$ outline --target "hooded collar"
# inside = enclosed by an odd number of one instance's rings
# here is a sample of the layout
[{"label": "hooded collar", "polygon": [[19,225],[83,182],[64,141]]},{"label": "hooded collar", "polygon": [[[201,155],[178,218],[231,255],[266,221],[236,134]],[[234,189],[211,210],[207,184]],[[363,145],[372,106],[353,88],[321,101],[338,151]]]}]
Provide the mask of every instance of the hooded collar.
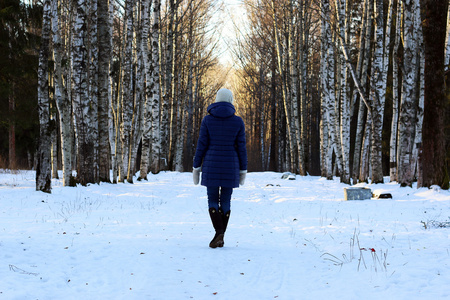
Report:
[{"label": "hooded collar", "polygon": [[223,118],[227,118],[233,116],[235,113],[235,108],[232,103],[224,102],[215,102],[208,106],[207,110],[209,114],[210,114],[215,117]]}]

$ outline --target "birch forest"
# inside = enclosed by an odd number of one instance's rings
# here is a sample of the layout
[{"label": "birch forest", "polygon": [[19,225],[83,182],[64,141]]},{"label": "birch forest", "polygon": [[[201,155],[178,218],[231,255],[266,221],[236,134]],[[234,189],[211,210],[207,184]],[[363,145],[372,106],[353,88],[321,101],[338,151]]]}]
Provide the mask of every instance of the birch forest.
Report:
[{"label": "birch forest", "polygon": [[[449,189],[450,153],[450,15],[449,0],[242,0],[230,7],[225,0],[0,0],[0,90],[0,168],[32,168],[36,170],[36,190],[51,193],[51,178],[57,178],[60,169],[64,186],[105,182],[116,183],[147,179],[148,174],[167,170],[190,173],[201,121],[220,87],[230,88],[234,93],[236,112],[245,121],[249,164],[249,171],[271,171],[320,176],[331,179],[337,175],[343,183],[396,181],[403,186],[439,186]],[[226,52],[231,62],[223,61]]]}]

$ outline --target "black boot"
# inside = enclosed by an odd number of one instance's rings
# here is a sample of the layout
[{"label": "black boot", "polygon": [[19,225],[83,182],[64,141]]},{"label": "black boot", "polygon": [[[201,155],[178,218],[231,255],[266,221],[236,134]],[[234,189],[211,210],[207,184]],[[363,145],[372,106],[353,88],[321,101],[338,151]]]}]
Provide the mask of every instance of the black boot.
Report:
[{"label": "black boot", "polygon": [[224,212],[220,209],[218,210],[221,212],[222,216],[224,231],[225,234],[227,227],[230,216],[231,210],[230,210],[226,213],[222,213]]},{"label": "black boot", "polygon": [[219,208],[219,212],[222,217],[223,227],[224,234],[225,234],[227,227],[230,216],[230,212],[231,212],[230,210],[226,213],[225,214],[221,208]]},{"label": "black boot", "polygon": [[209,212],[213,226],[216,232],[214,237],[208,246],[212,248],[223,247],[224,241],[223,242],[224,232],[224,225],[222,216],[215,208],[211,208],[210,207]]}]

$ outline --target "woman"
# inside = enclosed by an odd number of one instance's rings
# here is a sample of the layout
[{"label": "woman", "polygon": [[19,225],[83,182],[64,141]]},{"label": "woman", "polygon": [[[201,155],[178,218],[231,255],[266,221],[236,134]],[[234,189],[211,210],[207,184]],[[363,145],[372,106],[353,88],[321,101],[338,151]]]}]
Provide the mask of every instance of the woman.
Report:
[{"label": "woman", "polygon": [[215,230],[215,235],[209,245],[212,248],[223,247],[224,241],[224,236],[230,215],[230,202],[233,189],[238,187],[244,184],[247,171],[247,155],[246,150],[245,127],[243,119],[235,115],[235,109],[233,105],[233,96],[231,91],[227,89],[221,89],[217,92],[215,103],[211,104],[207,109],[209,115],[205,116],[202,121],[193,166],[193,172],[194,184],[198,185],[200,178],[200,172],[202,172],[201,181],[201,185],[206,186],[207,189],[209,212],[212,223]]}]

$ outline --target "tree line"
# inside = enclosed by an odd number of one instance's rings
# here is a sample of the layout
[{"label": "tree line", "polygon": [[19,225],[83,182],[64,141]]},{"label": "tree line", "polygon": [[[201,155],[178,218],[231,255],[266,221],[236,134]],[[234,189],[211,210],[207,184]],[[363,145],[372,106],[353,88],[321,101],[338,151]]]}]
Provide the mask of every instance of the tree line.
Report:
[{"label": "tree line", "polygon": [[233,49],[235,65],[231,72],[219,63],[218,45],[221,37],[221,25],[216,16],[224,13],[219,1],[181,0],[52,0],[36,1],[1,0],[1,86],[2,120],[0,124],[0,158],[8,156],[10,168],[16,163],[16,137],[18,156],[36,167],[36,190],[51,192],[51,177],[58,177],[57,169],[63,169],[63,185],[131,181],[138,171],[138,181],[162,170],[190,171],[201,120],[219,88],[226,85],[235,91],[237,112],[246,122],[249,171],[271,170],[320,175],[329,179],[338,175],[345,184],[363,181],[382,182],[385,175],[407,187],[417,180],[420,186],[440,185],[448,188],[448,172],[450,157],[450,126],[449,91],[446,84],[450,53],[448,17],[448,1],[412,0],[243,0],[247,18],[245,26],[237,26]]},{"label": "tree line", "polygon": [[[222,84],[223,77],[214,74],[220,71],[215,51],[217,44],[214,34],[220,24],[211,24],[211,18],[218,5],[212,1],[190,0],[171,0],[163,3],[159,0],[130,0],[120,1],[98,0],[45,0],[42,7],[43,15],[38,72],[38,106],[40,130],[37,148],[36,189],[50,193],[51,176],[56,177],[58,168],[58,152],[61,156],[64,185],[132,181],[136,171],[140,171],[139,180],[146,179],[149,172],[157,173],[163,170],[185,170],[191,168],[196,134],[207,103]],[[72,169],[76,169],[76,177],[72,176]]]},{"label": "tree line", "polygon": [[391,181],[397,181],[403,186],[410,186],[416,180],[419,186],[439,185],[447,189],[449,183],[448,170],[450,161],[449,106],[449,89],[444,83],[449,63],[449,44],[448,1],[406,0],[245,0],[248,16],[247,31],[242,33],[236,44],[235,57],[239,64],[239,98],[245,98],[244,119],[251,120],[248,135],[250,146],[258,156],[254,155],[249,163],[255,168],[262,170],[269,169],[279,171],[288,170],[302,175],[313,174],[329,178],[340,176],[342,182],[348,183],[362,181],[383,182],[383,175],[389,175]]}]

